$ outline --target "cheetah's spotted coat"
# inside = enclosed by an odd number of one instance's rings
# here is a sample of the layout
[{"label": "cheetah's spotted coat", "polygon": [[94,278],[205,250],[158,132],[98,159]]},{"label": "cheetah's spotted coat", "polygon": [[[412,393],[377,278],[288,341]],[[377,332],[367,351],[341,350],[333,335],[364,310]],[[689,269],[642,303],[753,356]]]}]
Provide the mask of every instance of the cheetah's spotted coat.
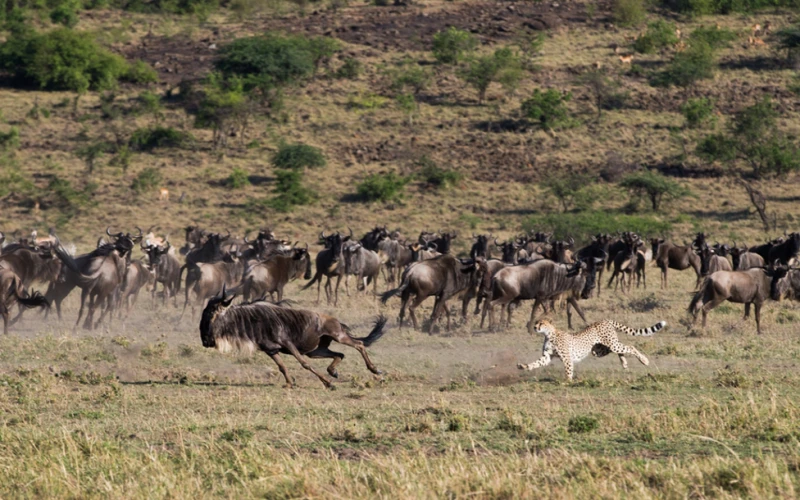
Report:
[{"label": "cheetah's spotted coat", "polygon": [[529,364],[518,364],[518,368],[530,370],[548,365],[551,361],[552,356],[559,357],[564,363],[567,379],[571,381],[574,375],[574,365],[587,357],[590,353],[597,357],[603,357],[612,352],[617,353],[620,359],[623,369],[627,369],[627,362],[624,355],[631,354],[637,357],[644,366],[649,364],[648,358],[632,346],[626,346],[619,341],[616,331],[621,331],[633,336],[650,336],[663,328],[667,323],[662,321],[649,328],[636,330],[611,320],[602,321],[591,325],[579,333],[574,335],[567,332],[558,331],[549,320],[540,320],[534,326],[534,331],[544,334],[543,356],[538,360]]}]

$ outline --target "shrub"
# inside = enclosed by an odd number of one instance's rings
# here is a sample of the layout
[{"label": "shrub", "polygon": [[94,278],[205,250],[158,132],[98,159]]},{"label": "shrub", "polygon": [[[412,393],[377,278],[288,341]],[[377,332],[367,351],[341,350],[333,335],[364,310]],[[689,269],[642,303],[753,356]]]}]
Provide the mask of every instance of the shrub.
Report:
[{"label": "shrub", "polygon": [[599,426],[599,422],[597,418],[590,415],[582,416],[578,415],[570,418],[568,422],[568,433],[587,433],[597,429]]},{"label": "shrub", "polygon": [[432,76],[430,72],[417,65],[401,67],[390,73],[391,83],[391,87],[394,92],[403,93],[409,88],[415,97],[420,94],[430,83]]},{"label": "shrub", "polygon": [[150,114],[156,119],[162,118],[162,111],[163,107],[161,101],[161,96],[151,91],[144,91],[137,96],[138,108],[138,112]]},{"label": "shrub", "polygon": [[342,60],[342,65],[336,72],[334,76],[340,79],[356,79],[360,74],[362,69],[362,65],[360,61],[353,57],[347,57]]},{"label": "shrub", "polygon": [[79,19],[78,12],[81,6],[76,2],[62,2],[53,8],[50,13],[50,18],[51,22],[62,25],[69,28],[73,28],[77,24]]},{"label": "shrub", "polygon": [[300,35],[288,36],[269,34],[268,35],[240,38],[221,48],[215,67],[226,76],[235,75],[242,77],[245,83],[245,89],[256,87],[267,88],[297,83],[312,76],[321,62],[338,50],[338,42],[332,39],[322,37],[308,38]]},{"label": "shrub", "polygon": [[659,173],[651,171],[646,171],[628,175],[620,182],[620,186],[639,196],[645,196],[650,199],[652,211],[658,211],[663,201],[680,198],[689,194],[689,191],[683,186]]},{"label": "shrub", "polygon": [[189,133],[177,130],[171,127],[153,126],[155,127],[141,128],[134,131],[129,141],[130,148],[136,151],[151,151],[156,148],[179,148],[184,146],[191,142],[194,138]]},{"label": "shrub", "polygon": [[776,36],[778,40],[778,48],[782,49],[787,51],[787,63],[794,69],[800,69],[800,25],[795,25],[783,29],[777,32]]},{"label": "shrub", "polygon": [[462,174],[453,170],[445,169],[438,166],[433,160],[424,155],[416,164],[418,171],[418,176],[426,185],[435,189],[441,189],[449,187],[453,187],[459,184],[463,178]]},{"label": "shrub", "polygon": [[644,20],[646,13],[645,5],[643,0],[614,0],[613,9],[613,17],[616,22],[623,26],[640,25]]},{"label": "shrub", "polygon": [[591,189],[593,176],[585,174],[552,176],[543,182],[542,185],[550,195],[554,196],[560,203],[564,212],[568,212],[573,205],[577,205],[580,208],[585,209],[590,208],[596,199],[596,193]]},{"label": "shrub", "polygon": [[526,220],[523,225],[524,230],[552,231],[555,238],[562,239],[572,236],[578,238],[585,235],[601,233],[615,233],[619,231],[631,231],[641,234],[665,234],[671,230],[671,224],[651,216],[641,216],[609,213],[608,211],[588,211],[575,213],[554,213],[545,215],[533,216]]},{"label": "shrub", "polygon": [[75,154],[86,163],[88,173],[92,173],[94,169],[95,163],[102,155],[113,150],[113,145],[108,142],[100,140],[88,143],[76,149]]},{"label": "shrub", "polygon": [[497,49],[492,56],[483,56],[472,59],[464,70],[459,75],[466,83],[474,88],[478,93],[479,102],[483,103],[488,86],[493,82],[499,82],[509,89],[515,88],[522,76],[521,64],[519,58],[508,48]]},{"label": "shrub", "polygon": [[136,84],[154,83],[158,81],[158,75],[155,69],[143,61],[137,60],[129,66],[128,71],[122,76],[122,80]]},{"label": "shrub", "polygon": [[92,205],[92,197],[98,186],[93,183],[88,183],[81,189],[75,189],[70,182],[55,176],[50,181],[45,194],[52,205],[60,210],[62,219],[65,222],[77,215],[83,209]]},{"label": "shrub", "polygon": [[707,136],[699,142],[696,148],[696,154],[703,159],[710,162],[717,161],[722,161],[724,162],[733,161],[736,157],[735,141],[724,134],[712,134]]},{"label": "shrub", "polygon": [[446,30],[436,33],[433,38],[433,54],[436,60],[442,64],[457,64],[463,59],[465,55],[474,51],[478,44],[477,40],[471,33],[451,27]]},{"label": "shrub", "polygon": [[128,70],[128,65],[123,58],[108,51],[97,44],[90,33],[78,32],[65,28],[60,28],[43,34],[27,31],[11,37],[0,46],[0,68],[12,74],[15,84],[23,86],[34,86],[50,90],[70,90],[79,92],[113,87]]},{"label": "shrub", "polygon": [[320,149],[303,143],[295,144],[281,144],[277,152],[272,159],[272,165],[277,168],[284,169],[291,169],[301,171],[305,168],[318,168],[326,166],[326,159]]},{"label": "shrub", "polygon": [[151,167],[149,167],[142,170],[136,177],[132,183],[131,188],[136,192],[140,194],[156,187],[162,182],[162,176],[158,169]]},{"label": "shrub", "polygon": [[685,118],[687,127],[693,129],[699,128],[713,121],[714,117],[714,103],[708,98],[698,98],[694,99],[688,99],[681,107],[681,111]]},{"label": "shrub", "polygon": [[[213,142],[215,147],[227,145],[228,138],[233,135],[244,130],[248,123],[250,114],[259,107],[251,98],[249,93],[245,92],[243,79],[235,76],[226,79],[222,74],[212,72],[207,79],[205,87],[194,95],[199,95],[199,104],[194,109],[191,98],[188,102],[189,109],[195,111],[195,126],[202,128],[211,128],[213,132]],[[272,95],[269,105],[270,111],[279,108],[280,93]],[[187,89],[187,92],[181,91],[181,95],[192,95],[192,91]],[[262,99],[266,98],[266,94],[261,94]]]},{"label": "shrub", "polygon": [[734,31],[714,26],[706,27],[701,26],[693,31],[689,37],[690,43],[705,43],[714,49],[728,47],[737,39],[737,35]]},{"label": "shrub", "polygon": [[189,14],[206,15],[211,11],[218,7],[218,0],[156,0],[152,1],[148,0],[121,0],[122,6],[125,10],[142,13],[151,14],[163,13],[180,14]]},{"label": "shrub", "polygon": [[0,132],[0,150],[6,151],[18,148],[20,143],[19,138],[19,131],[17,127],[11,127],[8,132]]},{"label": "shrub", "polygon": [[400,176],[392,172],[385,174],[374,174],[370,175],[357,186],[357,193],[364,201],[380,201],[385,202],[399,200],[402,196],[406,185],[411,181],[410,177]]},{"label": "shrub", "polygon": [[571,100],[571,93],[564,94],[554,89],[549,89],[544,92],[536,88],[532,97],[522,103],[522,113],[524,117],[536,123],[546,130],[557,128],[569,124],[569,111],[565,104]]},{"label": "shrub", "polygon": [[317,198],[316,193],[302,185],[303,172],[299,170],[291,170],[276,170],[276,184],[274,190],[276,196],[266,202],[265,205],[279,212],[290,212],[295,205],[306,205],[311,203]]},{"label": "shrub", "polygon": [[649,54],[669,46],[676,44],[679,40],[676,33],[676,28],[674,24],[663,20],[658,20],[649,24],[645,34],[636,39],[633,44],[634,50],[640,53]]},{"label": "shrub", "polygon": [[225,183],[226,186],[231,189],[240,189],[247,186],[251,184],[247,173],[245,170],[238,168],[234,168],[231,173],[226,180]]},{"label": "shrub", "polygon": [[705,42],[694,42],[687,50],[677,53],[667,68],[662,72],[656,75],[652,82],[655,86],[665,86],[674,85],[682,87],[689,87],[699,80],[712,78],[715,71],[715,58],[713,48]]},{"label": "shrub", "polygon": [[628,101],[630,95],[628,91],[622,92],[616,91],[619,87],[618,83],[609,79],[601,70],[594,70],[586,73],[579,78],[579,82],[587,87],[593,96],[599,120],[603,110],[615,110],[624,108]]},{"label": "shrub", "polygon": [[408,116],[409,124],[410,126],[413,122],[413,117],[417,109],[417,104],[415,99],[414,94],[409,93],[407,94],[400,94],[395,97],[395,101],[398,107]]}]

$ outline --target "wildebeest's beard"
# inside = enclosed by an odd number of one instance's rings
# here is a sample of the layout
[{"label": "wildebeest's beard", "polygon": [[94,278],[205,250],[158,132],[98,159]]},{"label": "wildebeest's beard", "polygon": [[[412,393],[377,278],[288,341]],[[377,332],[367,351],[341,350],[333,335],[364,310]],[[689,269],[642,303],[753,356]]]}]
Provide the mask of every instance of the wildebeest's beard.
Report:
[{"label": "wildebeest's beard", "polygon": [[217,318],[230,306],[233,296],[226,299],[224,293],[219,296],[210,299],[202,314],[200,326],[201,339],[204,347],[208,348],[212,348],[216,347],[214,331],[214,324]]}]

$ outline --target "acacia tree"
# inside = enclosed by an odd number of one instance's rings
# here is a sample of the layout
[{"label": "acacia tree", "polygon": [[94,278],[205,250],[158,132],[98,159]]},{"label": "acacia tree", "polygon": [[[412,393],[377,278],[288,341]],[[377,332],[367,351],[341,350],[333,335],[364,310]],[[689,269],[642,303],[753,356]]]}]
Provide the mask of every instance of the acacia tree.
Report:
[{"label": "acacia tree", "polygon": [[689,191],[682,185],[654,171],[646,171],[628,175],[620,182],[620,186],[630,191],[639,196],[646,196],[650,201],[653,212],[658,212],[663,201],[680,198],[689,194]]},{"label": "acacia tree", "polygon": [[751,201],[755,207],[766,231],[771,227],[766,207],[766,198],[758,187],[757,182],[785,178],[789,173],[800,170],[800,150],[795,142],[783,131],[779,129],[777,121],[779,114],[768,96],[736,113],[727,133],[709,135],[698,144],[696,152],[704,160],[723,163],[729,171],[746,190]]}]

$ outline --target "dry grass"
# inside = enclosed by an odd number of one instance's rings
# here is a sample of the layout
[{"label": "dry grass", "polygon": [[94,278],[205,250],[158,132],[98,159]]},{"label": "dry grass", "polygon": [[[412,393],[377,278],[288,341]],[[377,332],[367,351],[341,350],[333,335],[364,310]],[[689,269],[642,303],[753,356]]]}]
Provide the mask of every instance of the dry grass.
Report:
[{"label": "dry grass", "polygon": [[[765,335],[756,337],[753,322],[741,323],[741,306],[724,306],[711,313],[708,330],[687,330],[684,312],[693,278],[687,272],[674,277],[670,291],[634,290],[629,298],[609,293],[586,304],[589,320],[611,317],[638,328],[666,319],[670,327],[652,338],[624,338],[651,357],[649,368],[634,362],[626,373],[612,356],[579,363],[576,383],[566,384],[560,362],[533,372],[518,372],[515,363],[538,358],[542,338],[524,333],[525,307],[516,315],[513,329],[493,334],[477,330],[475,320],[444,337],[396,328],[370,350],[374,362],[388,373],[381,382],[369,374],[354,351],[340,348],[347,354],[335,392],[330,392],[292,360],[286,362],[299,387],[284,390],[282,379],[267,356],[228,356],[200,348],[194,320],[175,325],[179,311],[172,308],[152,310],[144,300],[135,319],[92,335],[69,332],[76,304],[66,310],[66,325],[29,319],[14,335],[0,339],[0,496],[73,497],[233,496],[302,497],[443,497],[515,498],[592,496],[613,497],[792,497],[798,482],[798,378],[793,372],[800,349],[795,326],[800,316],[794,303],[770,304],[765,308]],[[371,298],[346,296],[338,309],[313,306],[313,291],[298,294],[294,285],[290,293],[300,304],[337,315],[361,333],[380,309]],[[639,314],[637,302],[655,293],[658,307]],[[398,305],[391,302],[385,312],[394,317]],[[574,423],[587,420],[596,419],[596,428]]]}]

